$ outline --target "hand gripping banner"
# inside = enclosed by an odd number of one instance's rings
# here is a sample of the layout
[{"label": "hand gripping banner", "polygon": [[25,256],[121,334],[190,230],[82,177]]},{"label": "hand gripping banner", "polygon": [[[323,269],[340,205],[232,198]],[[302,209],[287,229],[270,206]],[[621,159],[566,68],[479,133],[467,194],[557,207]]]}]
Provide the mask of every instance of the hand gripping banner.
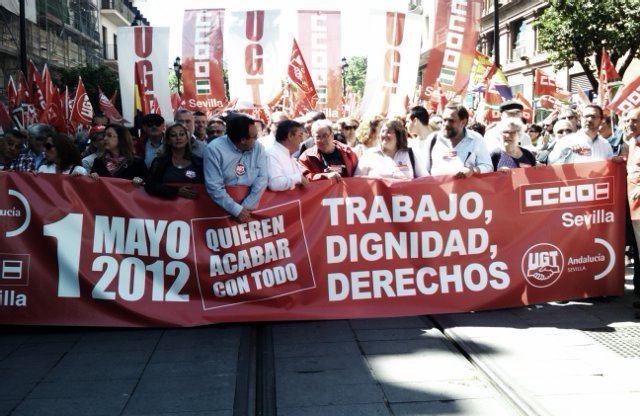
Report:
[{"label": "hand gripping banner", "polygon": [[[623,294],[624,166],[602,162],[515,170],[458,180],[443,176],[398,183],[357,177],[336,185],[323,180],[302,190],[265,194],[251,222],[239,224],[214,205],[201,187],[198,199],[157,200],[122,180],[11,173],[0,173],[0,322],[6,324],[33,324],[133,326],[199,325],[218,322],[379,317],[455,312],[511,307],[554,300]],[[244,189],[231,189],[240,198]]]}]

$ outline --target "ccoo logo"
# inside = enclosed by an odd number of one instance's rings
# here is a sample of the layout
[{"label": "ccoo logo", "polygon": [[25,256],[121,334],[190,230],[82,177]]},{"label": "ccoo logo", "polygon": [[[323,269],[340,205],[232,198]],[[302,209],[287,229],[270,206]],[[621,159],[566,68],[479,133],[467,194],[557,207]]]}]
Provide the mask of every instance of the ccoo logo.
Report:
[{"label": "ccoo logo", "polygon": [[522,272],[524,277],[530,285],[539,288],[544,288],[550,286],[560,279],[564,269],[564,258],[563,254],[559,248],[551,244],[545,243],[540,243],[529,248],[524,255],[522,259]]}]

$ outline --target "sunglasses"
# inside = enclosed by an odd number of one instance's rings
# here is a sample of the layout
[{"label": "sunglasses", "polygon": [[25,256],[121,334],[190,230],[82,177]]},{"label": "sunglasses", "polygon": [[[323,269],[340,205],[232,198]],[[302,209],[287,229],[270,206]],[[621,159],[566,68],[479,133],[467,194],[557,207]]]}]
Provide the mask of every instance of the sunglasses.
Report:
[{"label": "sunglasses", "polygon": [[356,130],[357,128],[357,126],[344,126],[343,128],[346,130]]},{"label": "sunglasses", "polygon": [[47,150],[50,150],[54,148],[54,147],[53,143],[49,142],[47,142],[44,144],[44,148]]}]

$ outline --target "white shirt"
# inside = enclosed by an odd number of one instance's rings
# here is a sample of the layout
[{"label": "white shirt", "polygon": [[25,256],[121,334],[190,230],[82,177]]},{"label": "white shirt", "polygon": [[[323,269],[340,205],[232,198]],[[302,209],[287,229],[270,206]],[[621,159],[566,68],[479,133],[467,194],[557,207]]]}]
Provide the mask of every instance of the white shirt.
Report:
[{"label": "white shirt", "polygon": [[[613,151],[608,141],[597,135],[593,140],[582,130],[566,136],[560,140],[558,140],[549,156],[549,164],[578,163],[589,162],[594,161],[607,160],[613,157]],[[579,146],[579,150],[575,151],[571,149],[575,146]]]},{"label": "white shirt", "polygon": [[288,149],[279,142],[275,141],[270,148],[266,149],[268,164],[268,186],[271,191],[281,191],[293,189],[297,184],[301,183],[302,177],[301,170],[296,160],[291,155]]},{"label": "white shirt", "polygon": [[429,148],[427,148],[425,155],[420,155],[425,164],[425,171],[433,175],[439,175],[456,174],[466,167],[471,168],[477,167],[481,173],[493,172],[493,166],[489,152],[482,138],[478,133],[465,129],[465,134],[458,144],[454,147],[449,139],[443,136],[441,132],[434,133],[428,140],[429,144],[435,136],[436,142],[431,153],[431,158],[429,158]]},{"label": "white shirt", "polygon": [[[53,163],[50,164],[44,164],[39,167],[37,171],[39,173],[56,174],[56,165]],[[67,174],[76,173],[82,175],[88,175],[87,171],[83,166],[77,165],[73,168],[73,172],[69,169],[59,173],[63,174]]]},{"label": "white shirt", "polygon": [[394,157],[390,157],[383,153],[381,149],[377,149],[365,152],[359,160],[354,176],[364,176],[385,178],[398,179],[412,179],[416,177],[428,176],[428,174],[424,169],[424,162],[418,158],[415,150],[414,157],[416,165],[415,173],[407,150],[400,150],[395,153]]},{"label": "white shirt", "polygon": [[97,151],[87,156],[82,159],[82,164],[84,168],[89,172],[92,168],[93,164],[98,155]]},{"label": "white shirt", "polygon": [[276,142],[275,137],[274,135],[270,134],[268,134],[268,135],[260,137],[257,139],[265,148],[266,149],[270,148]]}]

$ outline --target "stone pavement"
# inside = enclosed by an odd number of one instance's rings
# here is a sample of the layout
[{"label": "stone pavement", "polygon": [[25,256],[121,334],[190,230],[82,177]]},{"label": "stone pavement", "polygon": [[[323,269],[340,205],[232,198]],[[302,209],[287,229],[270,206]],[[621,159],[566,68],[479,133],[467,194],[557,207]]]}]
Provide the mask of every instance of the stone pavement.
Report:
[{"label": "stone pavement", "polygon": [[517,412],[502,399],[482,376],[446,339],[441,333],[419,317],[404,318],[279,324],[273,327],[275,363],[277,414],[283,416],[303,416],[330,415],[334,416],[409,415],[513,415]]},{"label": "stone pavement", "polygon": [[[278,415],[350,415],[519,415],[515,402],[527,413],[545,415],[640,415],[640,325],[631,306],[632,295],[606,301],[581,301],[564,304],[555,303],[496,311],[436,316],[387,319],[299,322],[262,324],[268,343],[256,336],[255,325],[223,325],[178,329],[108,329],[25,327],[0,327],[0,415],[240,415],[252,413],[243,402],[252,380],[266,387]],[[253,375],[241,358],[248,344],[269,351]],[[466,352],[464,356],[452,341]]]},{"label": "stone pavement", "polygon": [[632,302],[636,299],[629,293],[621,298],[575,301],[564,304],[553,303],[517,309],[441,316],[435,318],[445,329],[445,333],[460,343],[479,363],[490,369],[495,377],[503,382],[536,413],[543,415],[640,415],[640,323],[635,317]]},{"label": "stone pavement", "polygon": [[174,414],[203,414],[220,416],[232,414],[236,376],[237,353],[241,330],[240,326],[160,330],[156,329],[124,330],[73,328],[12,327],[0,329],[0,415],[151,415]]}]

